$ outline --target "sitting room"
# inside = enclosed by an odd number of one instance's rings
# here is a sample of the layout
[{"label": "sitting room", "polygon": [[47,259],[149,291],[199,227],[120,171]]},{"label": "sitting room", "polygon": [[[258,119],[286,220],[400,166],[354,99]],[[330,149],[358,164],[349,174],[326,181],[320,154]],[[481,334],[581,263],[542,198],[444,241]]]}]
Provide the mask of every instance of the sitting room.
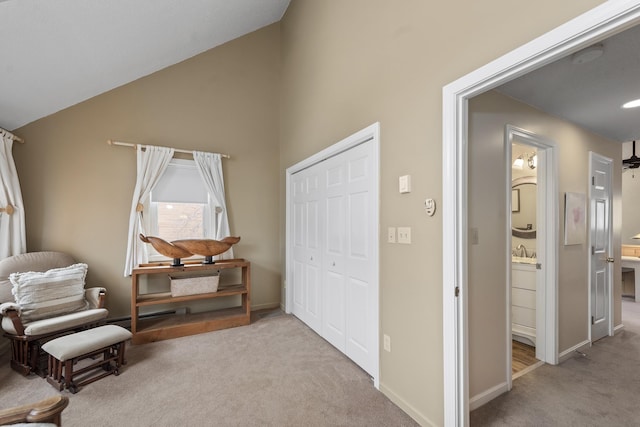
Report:
[{"label": "sitting room", "polygon": [[[489,3],[343,0],[0,0],[0,269],[0,425],[37,422],[68,426],[165,426],[188,425],[245,426],[468,426],[471,411],[483,408],[540,375],[556,376],[559,368],[607,360],[592,343],[587,264],[590,245],[584,215],[566,238],[566,194],[588,195],[588,154],[593,151],[611,160],[613,181],[611,254],[606,260],[610,281],[606,330],[598,348],[637,334],[623,325],[622,296],[640,276],[622,269],[623,254],[620,225],[622,148],[589,131],[497,91],[509,80],[630,29],[640,22],[640,0],[561,2],[546,0],[518,4],[518,19],[513,19],[513,3],[503,0]],[[532,273],[549,257],[546,296],[545,365],[512,381],[508,282],[513,256],[508,248],[512,191],[504,130],[507,123],[553,139],[555,145],[536,147],[540,170],[547,170],[548,224],[545,248],[528,246]],[[559,404],[552,413],[544,404],[549,419],[576,419],[572,408]],[[501,411],[488,410],[474,420],[479,426]]]}]

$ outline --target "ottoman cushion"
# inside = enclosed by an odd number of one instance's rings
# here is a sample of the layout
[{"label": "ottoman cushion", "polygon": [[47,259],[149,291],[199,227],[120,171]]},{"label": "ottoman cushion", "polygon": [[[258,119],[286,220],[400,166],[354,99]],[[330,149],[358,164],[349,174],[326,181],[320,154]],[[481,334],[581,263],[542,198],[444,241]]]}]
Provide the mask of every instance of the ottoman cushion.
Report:
[{"label": "ottoman cushion", "polygon": [[128,330],[116,325],[107,325],[90,329],[58,338],[48,342],[42,345],[42,349],[57,359],[63,361],[74,358],[111,345],[128,340],[133,335]]}]

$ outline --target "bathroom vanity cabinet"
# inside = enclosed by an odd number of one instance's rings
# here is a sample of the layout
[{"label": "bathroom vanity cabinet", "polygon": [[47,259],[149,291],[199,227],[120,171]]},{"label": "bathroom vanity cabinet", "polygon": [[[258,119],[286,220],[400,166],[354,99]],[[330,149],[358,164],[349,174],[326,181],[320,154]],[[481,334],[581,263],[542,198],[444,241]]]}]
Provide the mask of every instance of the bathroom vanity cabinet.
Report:
[{"label": "bathroom vanity cabinet", "polygon": [[512,337],[516,340],[531,345],[535,346],[536,342],[536,264],[512,263]]}]

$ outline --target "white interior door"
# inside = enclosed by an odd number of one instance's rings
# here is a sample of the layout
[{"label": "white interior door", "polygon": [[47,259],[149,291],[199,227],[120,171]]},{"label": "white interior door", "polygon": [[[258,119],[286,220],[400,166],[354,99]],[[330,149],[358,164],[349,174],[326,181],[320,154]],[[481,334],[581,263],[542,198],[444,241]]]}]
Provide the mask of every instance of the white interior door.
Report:
[{"label": "white interior door", "polygon": [[[341,282],[343,287],[339,292],[328,293],[325,300],[327,317],[323,331],[332,330],[337,322],[333,322],[329,314],[330,306],[346,307],[341,314],[344,318],[344,336],[340,346],[344,347],[345,354],[368,372],[372,374],[374,356],[377,352],[376,340],[377,328],[373,323],[372,311],[376,308],[374,282],[376,266],[374,245],[376,246],[377,222],[371,214],[377,210],[374,194],[377,187],[377,181],[372,174],[373,168],[373,142],[367,142],[351,149],[332,159],[331,165],[327,170],[327,217],[334,217],[331,223],[327,222],[326,261],[326,272],[333,283]],[[327,287],[327,289],[337,289],[337,287]]]},{"label": "white interior door", "polygon": [[591,248],[590,265],[590,296],[591,342],[595,341],[607,335],[612,335],[612,275],[613,257],[612,250],[611,203],[612,193],[611,184],[612,160],[591,152],[590,159],[591,180],[589,200],[590,222],[590,244]]},{"label": "white interior door", "polygon": [[371,375],[378,387],[379,344],[378,223],[378,125],[376,124],[329,148],[332,153],[314,161],[288,169],[288,229],[292,233],[288,239],[288,277],[287,310],[294,314]]},{"label": "white interior door", "polygon": [[347,250],[348,235],[347,220],[346,164],[340,155],[327,160],[323,166],[326,177],[327,188],[325,205],[326,213],[326,236],[323,255],[324,275],[324,302],[322,328],[322,336],[337,348],[346,354],[346,322],[347,308],[346,304],[347,294],[347,265],[348,261]]},{"label": "white interior door", "polygon": [[296,175],[292,180],[293,194],[293,277],[293,313],[319,334],[321,327],[321,264],[320,241],[322,233],[322,222],[320,216],[320,201],[322,197],[321,180],[317,170],[305,170]]}]

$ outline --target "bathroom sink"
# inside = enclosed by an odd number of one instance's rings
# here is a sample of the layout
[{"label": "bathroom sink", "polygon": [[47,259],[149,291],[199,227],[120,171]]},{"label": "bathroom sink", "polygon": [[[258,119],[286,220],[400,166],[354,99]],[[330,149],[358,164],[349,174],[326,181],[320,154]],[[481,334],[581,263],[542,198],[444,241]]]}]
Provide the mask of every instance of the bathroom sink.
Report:
[{"label": "bathroom sink", "polygon": [[516,256],[512,256],[512,262],[515,263],[534,264],[536,264],[537,260],[537,258],[523,257]]}]

